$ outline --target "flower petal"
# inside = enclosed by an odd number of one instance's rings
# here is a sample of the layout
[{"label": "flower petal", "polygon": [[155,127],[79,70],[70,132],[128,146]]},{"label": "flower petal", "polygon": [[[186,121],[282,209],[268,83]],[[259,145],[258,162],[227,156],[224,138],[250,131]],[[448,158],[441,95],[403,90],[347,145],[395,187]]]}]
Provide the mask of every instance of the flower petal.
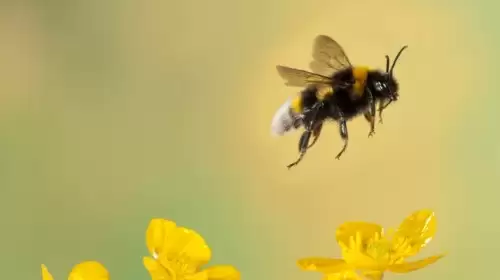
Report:
[{"label": "flower petal", "polygon": [[196,231],[189,229],[177,226],[174,222],[162,219],[153,219],[149,224],[146,235],[146,243],[153,257],[160,258],[162,262],[179,262],[186,265],[186,273],[193,273],[198,270],[200,266],[205,264],[211,259],[211,252],[205,241]]},{"label": "flower petal", "polygon": [[367,243],[370,239],[379,238],[383,235],[383,228],[377,224],[364,222],[347,222],[341,225],[340,225],[336,232],[336,237],[337,241],[341,247],[352,247],[353,240],[357,240],[360,242],[355,242],[359,248],[350,248],[355,249],[362,250]]},{"label": "flower petal", "polygon": [[367,270],[384,270],[387,264],[386,260],[381,261],[372,257],[364,252],[356,250],[346,249],[348,250],[342,250],[342,256],[346,263],[358,269]]},{"label": "flower petal", "polygon": [[347,270],[349,267],[344,260],[340,259],[323,258],[315,257],[310,258],[306,258],[298,260],[297,263],[300,268],[304,270],[311,271],[316,271],[329,274],[334,273],[338,273],[342,271]]},{"label": "flower petal", "polygon": [[152,280],[171,279],[171,278],[166,269],[161,266],[159,262],[154,259],[150,257],[144,257],[143,259],[143,263],[146,269],[150,273]]},{"label": "flower petal", "polygon": [[391,272],[398,273],[405,273],[417,270],[425,267],[429,265],[434,263],[443,257],[445,255],[437,255],[425,259],[413,262],[407,262],[400,264],[396,264],[392,265],[388,268]]},{"label": "flower petal", "polygon": [[405,258],[416,254],[431,241],[436,232],[436,220],[434,211],[423,209],[425,210],[420,210],[413,213],[404,220],[395,233],[393,241],[393,250],[397,256]]},{"label": "flower petal", "polygon": [[383,228],[377,224],[364,222],[347,222],[338,227],[336,234],[336,238],[342,250],[343,259],[348,263],[358,268],[371,269],[376,269],[380,266],[372,256],[368,255],[367,249],[369,248],[372,243],[380,241],[383,237]]},{"label": "flower petal", "polygon": [[240,278],[240,273],[235,267],[228,265],[221,265],[217,266],[213,266],[208,268],[204,270],[207,274],[207,276],[208,280],[239,280]]},{"label": "flower petal", "polygon": [[323,280],[362,280],[361,276],[358,275],[355,271],[351,270],[346,270],[338,273],[328,274],[326,274],[323,278]]},{"label": "flower petal", "polygon": [[42,263],[41,268],[42,280],[53,280],[53,277],[52,276],[45,265],[43,264]]},{"label": "flower petal", "polygon": [[71,280],[109,280],[109,273],[103,265],[98,262],[94,261],[86,261],[88,262],[83,262],[75,266],[70,273],[68,279]]},{"label": "flower petal", "polygon": [[184,279],[187,280],[208,280],[206,271],[202,271],[197,273],[188,275],[184,275]]},{"label": "flower petal", "polygon": [[385,274],[381,271],[367,271],[369,272],[364,272],[363,274],[366,279],[373,280],[382,280],[384,275]]},{"label": "flower petal", "polygon": [[151,255],[155,258],[163,252],[164,246],[165,241],[169,233],[175,230],[176,226],[174,222],[163,219],[152,219],[150,222],[146,232],[146,244],[149,251]]}]

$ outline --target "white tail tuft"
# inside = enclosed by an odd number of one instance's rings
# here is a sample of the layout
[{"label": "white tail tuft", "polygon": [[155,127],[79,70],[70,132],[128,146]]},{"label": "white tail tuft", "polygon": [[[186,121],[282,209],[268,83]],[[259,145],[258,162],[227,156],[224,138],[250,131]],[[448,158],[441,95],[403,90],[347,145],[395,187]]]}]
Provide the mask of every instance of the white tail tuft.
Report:
[{"label": "white tail tuft", "polygon": [[291,100],[289,99],[282,105],[280,107],[276,112],[272,120],[271,125],[271,134],[275,136],[282,136],[287,133],[295,129],[294,124],[296,117],[290,110]]}]

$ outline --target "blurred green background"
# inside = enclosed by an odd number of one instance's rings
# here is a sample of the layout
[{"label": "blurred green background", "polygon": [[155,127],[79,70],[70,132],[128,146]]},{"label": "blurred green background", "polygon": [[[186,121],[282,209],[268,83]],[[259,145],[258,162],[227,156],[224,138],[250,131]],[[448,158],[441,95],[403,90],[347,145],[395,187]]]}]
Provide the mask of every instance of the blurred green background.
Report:
[{"label": "blurred green background", "polygon": [[[3,279],[40,279],[40,263],[46,264],[57,279],[65,279],[73,264],[90,259],[100,260],[110,271],[113,279],[150,279],[141,262],[146,253],[144,232],[151,217],[165,217],[201,232],[213,250],[213,264],[232,263],[242,271],[244,279],[319,279],[320,275],[298,271],[294,260],[307,256],[339,256],[334,237],[335,227],[346,220],[367,220],[393,227],[414,210],[429,207],[436,210],[440,227],[436,238],[421,256],[446,251],[450,255],[431,267],[404,276],[387,275],[387,279],[495,279],[500,273],[495,269],[500,229],[497,185],[500,181],[497,76],[499,37],[498,3],[489,0],[437,1],[376,1],[296,0],[212,1],[52,0],[40,1],[0,0],[0,240],[0,269]],[[342,44],[355,64],[383,67],[385,53],[393,56],[404,43],[410,45],[395,71],[401,84],[401,100],[386,111],[384,124],[378,126],[375,137],[368,140],[368,126],[362,118],[349,124],[351,144],[340,162],[333,159],[341,144],[333,123],[299,166],[289,172],[284,166],[295,159],[298,134],[280,138],[270,137],[270,121],[276,109],[299,89],[285,87],[274,69],[278,63],[305,69],[310,59],[312,40],[319,33],[330,35]]]}]

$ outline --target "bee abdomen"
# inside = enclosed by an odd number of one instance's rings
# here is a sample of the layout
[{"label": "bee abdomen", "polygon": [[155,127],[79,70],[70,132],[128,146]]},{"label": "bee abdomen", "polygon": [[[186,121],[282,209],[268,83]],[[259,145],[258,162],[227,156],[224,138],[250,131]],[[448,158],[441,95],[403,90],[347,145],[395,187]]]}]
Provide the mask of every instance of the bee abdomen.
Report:
[{"label": "bee abdomen", "polygon": [[300,127],[301,123],[298,112],[297,114],[292,108],[292,100],[289,99],[282,105],[280,107],[276,112],[272,120],[271,127],[271,133],[277,136],[281,136],[291,131]]}]

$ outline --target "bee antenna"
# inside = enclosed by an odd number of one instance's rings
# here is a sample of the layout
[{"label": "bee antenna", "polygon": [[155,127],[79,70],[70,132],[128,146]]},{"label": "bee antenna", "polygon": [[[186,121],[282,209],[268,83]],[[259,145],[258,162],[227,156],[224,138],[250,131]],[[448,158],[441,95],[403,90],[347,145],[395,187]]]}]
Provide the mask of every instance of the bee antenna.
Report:
[{"label": "bee antenna", "polygon": [[402,47],[396,56],[391,67],[389,72],[390,76],[392,76],[393,70],[395,66],[397,61],[399,58],[401,54],[408,46],[406,45]]},{"label": "bee antenna", "polygon": [[388,55],[385,55],[386,63],[386,73],[390,72],[389,71],[390,59]]}]

